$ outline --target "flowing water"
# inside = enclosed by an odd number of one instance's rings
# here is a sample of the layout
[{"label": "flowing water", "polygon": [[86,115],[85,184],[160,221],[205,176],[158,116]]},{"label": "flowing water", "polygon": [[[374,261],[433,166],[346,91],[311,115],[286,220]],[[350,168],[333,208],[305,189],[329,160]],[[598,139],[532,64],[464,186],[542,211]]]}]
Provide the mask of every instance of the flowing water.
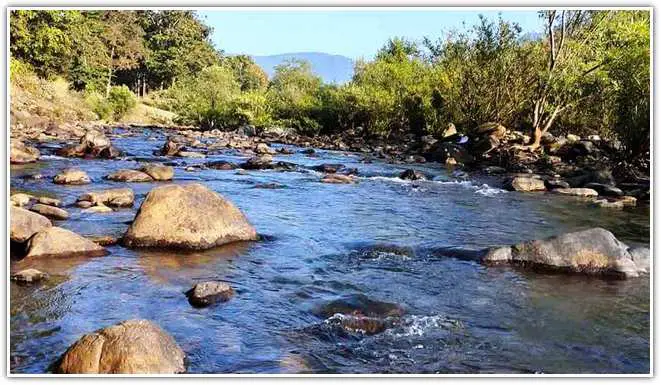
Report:
[{"label": "flowing water", "polygon": [[[185,166],[212,160],[244,161],[247,157],[230,152],[197,159],[154,157],[151,153],[163,145],[165,138],[160,133],[146,132],[137,136],[112,138],[116,146],[132,155],[118,160],[65,159],[50,155],[58,145],[40,148],[45,158],[36,164],[11,167],[11,189],[61,198],[72,218],[54,223],[84,235],[122,235],[148,191],[161,183],[200,182],[228,198],[241,208],[265,240],[253,243],[240,243],[193,253],[108,247],[110,255],[96,258],[68,258],[10,261],[11,271],[33,267],[52,274],[47,282],[29,287],[10,283],[10,369],[12,373],[41,373],[81,335],[127,319],[142,318],[154,321],[174,337],[186,354],[188,373],[648,373],[650,348],[650,277],[618,281],[575,276],[538,274],[508,267],[486,267],[456,255],[494,245],[508,244],[596,226],[605,227],[629,245],[649,245],[650,226],[649,207],[621,211],[593,208],[580,200],[546,194],[528,194],[500,191],[497,180],[456,179],[437,165],[395,165],[378,162],[360,163],[361,155],[318,150],[314,157],[299,153],[274,158],[306,166],[337,162],[359,169],[360,181],[354,185],[320,184],[320,174],[304,168],[295,172],[265,171],[184,171]],[[136,205],[107,214],[86,214],[72,204],[82,192],[128,185],[101,179],[118,168],[138,168],[136,157],[176,162],[174,182],[128,184],[136,194]],[[332,300],[357,295],[402,306],[406,312],[397,323],[380,334],[368,335],[345,329],[314,311]],[[191,307],[183,293],[196,282],[215,279],[230,282],[237,294],[228,302],[201,309]],[[53,185],[51,177],[67,165],[84,169],[95,183],[82,186]],[[404,181],[394,177],[411,166],[435,178],[430,181]],[[42,173],[42,180],[25,179],[23,175]],[[278,183],[281,188],[259,188],[263,183]]]}]

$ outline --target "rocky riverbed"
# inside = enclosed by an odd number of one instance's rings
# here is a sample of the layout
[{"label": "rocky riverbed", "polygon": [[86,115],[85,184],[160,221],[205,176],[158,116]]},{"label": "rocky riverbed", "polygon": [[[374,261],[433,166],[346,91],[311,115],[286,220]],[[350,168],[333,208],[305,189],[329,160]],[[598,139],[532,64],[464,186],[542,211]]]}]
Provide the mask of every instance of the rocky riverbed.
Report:
[{"label": "rocky riverbed", "polygon": [[[612,176],[577,165],[585,155],[561,158],[555,169],[496,166],[485,157],[477,169],[431,157],[423,150],[407,154],[333,143],[334,150],[316,148],[320,143],[279,135],[246,136],[241,133],[200,132],[141,127],[60,126],[38,131],[12,132],[11,209],[10,370],[15,373],[74,372],[303,373],[645,373],[649,371],[649,241],[650,219],[644,181],[611,183]],[[133,332],[145,336],[124,365],[121,346],[105,347],[104,354],[83,358],[75,347],[116,335],[119,344]],[[157,360],[145,360],[145,353],[155,349]],[[501,135],[497,127],[484,136]]]}]

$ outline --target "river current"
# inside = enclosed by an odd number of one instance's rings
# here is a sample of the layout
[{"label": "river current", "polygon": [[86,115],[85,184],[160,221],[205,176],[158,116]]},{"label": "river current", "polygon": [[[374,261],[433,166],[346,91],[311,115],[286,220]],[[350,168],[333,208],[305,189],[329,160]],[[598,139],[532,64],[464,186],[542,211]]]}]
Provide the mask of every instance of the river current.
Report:
[{"label": "river current", "polygon": [[[298,171],[257,171],[185,170],[186,166],[217,160],[242,162],[248,157],[229,150],[203,159],[169,158],[152,155],[166,141],[163,133],[147,131],[136,136],[111,137],[115,145],[129,155],[118,160],[65,159],[52,155],[60,143],[39,147],[43,158],[35,164],[11,167],[10,190],[60,198],[71,218],[53,223],[83,235],[122,235],[148,191],[161,183],[202,183],[234,202],[264,238],[260,242],[234,244],[202,252],[131,250],[118,245],[106,247],[111,254],[103,257],[10,261],[10,271],[33,267],[52,275],[46,283],[30,286],[10,283],[10,372],[15,373],[44,373],[55,359],[82,335],[127,319],[151,319],[172,335],[187,355],[187,373],[648,373],[650,352],[650,277],[614,281],[580,276],[541,274],[512,267],[488,267],[455,255],[495,245],[504,245],[597,226],[608,229],[628,245],[650,245],[650,207],[618,210],[591,207],[581,200],[541,193],[529,194],[500,190],[500,180],[453,176],[437,164],[395,165],[377,161],[364,163],[360,154],[319,150],[309,156],[290,146],[297,153],[273,157],[302,166]],[[314,311],[332,300],[363,295],[372,300],[398,304],[406,310],[399,322],[381,333],[368,335],[345,329]],[[86,214],[72,204],[86,191],[129,186],[136,192],[136,205],[107,214]],[[173,182],[123,183],[108,181],[102,177],[120,168],[135,168],[144,160],[176,163]],[[202,309],[192,307],[183,295],[196,281],[221,280],[229,282],[237,292],[229,302]],[[309,168],[324,163],[339,163],[358,169],[359,183],[346,185],[320,183],[321,174]],[[70,165],[81,168],[92,178],[93,184],[78,186],[53,185],[52,176]],[[418,169],[434,179],[427,181],[404,181],[396,177],[406,168]],[[23,177],[37,172],[45,177],[37,180]]]}]

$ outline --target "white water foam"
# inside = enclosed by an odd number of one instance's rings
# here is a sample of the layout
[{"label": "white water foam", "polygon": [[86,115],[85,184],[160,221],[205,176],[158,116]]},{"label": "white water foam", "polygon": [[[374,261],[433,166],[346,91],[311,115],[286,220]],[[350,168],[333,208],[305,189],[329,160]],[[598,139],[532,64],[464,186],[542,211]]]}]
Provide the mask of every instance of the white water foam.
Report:
[{"label": "white water foam", "polygon": [[63,157],[55,155],[40,155],[39,159],[65,159],[67,158]]},{"label": "white water foam", "polygon": [[469,180],[425,180],[427,181],[402,179],[398,177],[373,176],[371,177],[365,177],[361,179],[364,179],[391,182],[399,184],[410,184],[433,183],[443,185],[457,185],[474,190],[475,193],[485,196],[491,197],[501,193],[506,193],[507,191],[502,189],[493,187],[486,184],[477,185]]},{"label": "white water foam", "polygon": [[385,333],[397,338],[417,336],[422,336],[431,331],[441,329],[451,329],[462,328],[463,326],[460,321],[450,319],[443,315],[423,316],[410,315],[403,318],[401,324],[397,327],[392,329],[388,329]]}]

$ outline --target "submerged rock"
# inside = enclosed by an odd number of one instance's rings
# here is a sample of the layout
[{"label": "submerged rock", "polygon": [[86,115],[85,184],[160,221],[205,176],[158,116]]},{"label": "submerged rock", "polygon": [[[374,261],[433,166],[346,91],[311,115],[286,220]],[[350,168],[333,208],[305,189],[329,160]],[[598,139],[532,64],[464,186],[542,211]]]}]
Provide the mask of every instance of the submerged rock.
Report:
[{"label": "submerged rock", "polygon": [[20,271],[11,275],[11,280],[16,281],[22,283],[31,283],[40,281],[44,279],[47,279],[49,275],[36,269],[28,269]]},{"label": "submerged rock", "polygon": [[371,317],[382,318],[393,316],[397,317],[404,314],[404,309],[399,305],[392,303],[373,300],[363,294],[348,295],[332,301],[314,310],[313,313],[324,318],[328,318],[336,314],[340,314]]},{"label": "submerged rock", "polygon": [[183,373],[185,369],[184,359],[185,355],[174,339],[157,325],[150,321],[144,320],[128,320],[83,336],[78,341],[71,345],[55,365],[55,372],[66,374],[170,374]]},{"label": "submerged rock", "polygon": [[148,193],[139,210],[123,239],[125,245],[132,247],[169,247],[187,249],[205,249],[236,241],[252,241],[258,239],[257,233],[247,220],[241,211],[228,200],[215,192],[200,184],[190,184],[186,185],[170,185],[154,188]]},{"label": "submerged rock", "polygon": [[75,233],[65,229],[57,227],[50,227],[35,234],[28,242],[28,251],[26,257],[62,257],[83,255],[90,256],[100,256],[106,254],[106,250],[102,247],[87,239]]},{"label": "submerged rock", "polygon": [[251,170],[269,169],[273,168],[272,161],[272,157],[269,155],[263,155],[259,156],[254,156],[249,159],[244,163],[240,165],[242,169]]},{"label": "submerged rock", "polygon": [[92,236],[87,238],[98,245],[103,246],[107,246],[114,245],[118,243],[119,243],[119,238],[113,236],[107,235],[102,235],[98,236]]},{"label": "submerged rock", "polygon": [[21,243],[25,242],[35,234],[49,228],[53,225],[50,220],[44,216],[25,209],[12,206],[10,210],[10,240],[16,242]]},{"label": "submerged rock", "polygon": [[356,182],[356,178],[355,177],[351,175],[335,174],[327,174],[320,180],[322,183],[341,184],[352,184]]},{"label": "submerged rock", "polygon": [[329,174],[335,173],[345,168],[345,165],[341,164],[325,164],[327,163],[318,165],[312,167],[313,170]]},{"label": "submerged rock", "polygon": [[205,166],[212,169],[221,170],[231,170],[235,169],[239,166],[231,162],[225,161],[213,161],[215,162],[210,162],[205,164]]},{"label": "submerged rock", "polygon": [[427,179],[424,173],[421,172],[416,170],[411,169],[407,169],[399,175],[400,180],[401,179],[412,180],[425,180]]},{"label": "submerged rock", "polygon": [[22,164],[35,162],[39,159],[40,153],[36,148],[26,145],[22,142],[17,140],[11,140],[10,155],[10,164]]},{"label": "submerged rock", "polygon": [[62,171],[54,177],[53,182],[57,184],[72,184],[74,185],[87,184],[91,183],[91,179],[89,177],[86,172],[76,168],[69,168]]},{"label": "submerged rock", "polygon": [[386,318],[385,319],[374,317],[369,317],[361,315],[350,315],[337,313],[329,318],[325,322],[330,325],[337,325],[350,332],[357,332],[368,335],[374,335],[383,332],[390,324],[390,319]]},{"label": "submerged rock", "polygon": [[226,302],[233,296],[234,291],[230,285],[224,282],[216,281],[210,281],[208,282],[198,283],[186,293],[190,304],[196,307],[205,307],[217,302]]},{"label": "submerged rock", "polygon": [[636,265],[626,245],[615,238],[613,234],[603,228],[595,228],[587,230],[569,233],[541,240],[531,241],[508,247],[489,248],[482,258],[483,263],[490,264],[512,263],[527,266],[531,266],[550,270],[599,275],[622,277],[637,277],[639,269]]}]

